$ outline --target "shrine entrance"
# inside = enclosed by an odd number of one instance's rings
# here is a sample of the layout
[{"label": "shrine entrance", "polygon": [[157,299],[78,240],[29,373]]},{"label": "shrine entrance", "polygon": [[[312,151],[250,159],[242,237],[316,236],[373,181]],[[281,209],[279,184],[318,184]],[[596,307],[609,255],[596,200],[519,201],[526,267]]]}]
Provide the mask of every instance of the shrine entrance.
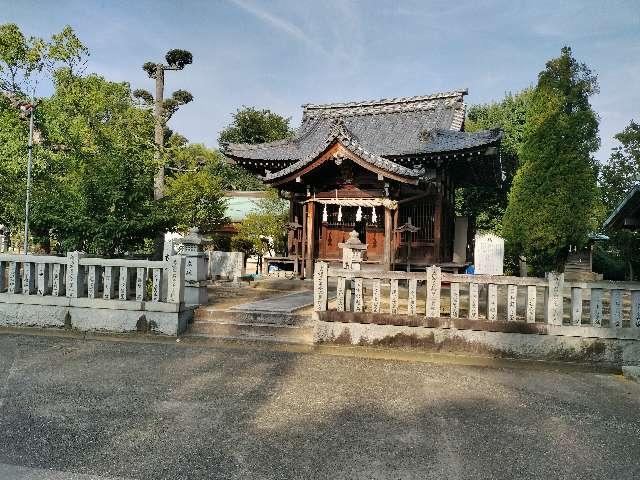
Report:
[{"label": "shrine entrance", "polygon": [[[372,263],[381,263],[383,259],[384,229],[384,207],[378,206],[369,207],[328,204],[324,204],[321,209],[317,209],[316,218],[317,249],[315,253],[315,257],[328,261],[341,261],[342,253],[338,245],[348,239],[350,232],[355,230],[358,234],[358,238],[364,243],[368,243],[367,262]],[[353,203],[358,202],[354,199]]]}]

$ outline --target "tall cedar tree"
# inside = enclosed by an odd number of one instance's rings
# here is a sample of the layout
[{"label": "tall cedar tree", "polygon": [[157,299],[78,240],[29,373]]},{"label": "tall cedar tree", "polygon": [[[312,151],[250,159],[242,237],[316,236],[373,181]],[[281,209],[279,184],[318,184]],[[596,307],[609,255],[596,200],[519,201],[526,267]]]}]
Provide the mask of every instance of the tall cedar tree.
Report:
[{"label": "tall cedar tree", "polygon": [[598,171],[592,154],[599,148],[598,119],[589,102],[589,97],[598,92],[597,78],[586,65],[574,60],[570,47],[563,47],[560,57],[547,61],[546,68],[539,75],[525,127],[525,140],[520,153],[521,166],[515,176],[503,222],[503,232],[511,255],[524,253],[538,274],[550,270],[562,271],[570,246],[582,247],[586,242],[588,233],[596,228],[599,197],[596,180]]}]

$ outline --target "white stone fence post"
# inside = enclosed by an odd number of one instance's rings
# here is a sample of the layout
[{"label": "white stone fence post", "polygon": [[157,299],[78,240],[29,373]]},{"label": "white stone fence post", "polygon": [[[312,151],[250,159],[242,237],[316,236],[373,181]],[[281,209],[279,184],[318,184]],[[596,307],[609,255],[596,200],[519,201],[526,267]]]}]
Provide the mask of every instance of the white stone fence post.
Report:
[{"label": "white stone fence post", "polygon": [[[376,271],[363,271],[346,268],[330,268],[326,262],[316,262],[314,277],[314,310],[316,319],[329,318],[333,321],[356,321],[354,314],[374,315],[363,317],[363,323],[376,323],[393,325],[432,326],[442,325],[446,328],[472,328],[473,322],[477,322],[477,329],[502,332],[539,333],[584,337],[640,339],[640,283],[628,282],[596,282],[592,283],[566,282],[562,274],[551,273],[545,278],[458,274],[443,272],[438,266],[431,266],[424,272]],[[336,302],[328,302],[328,286],[336,282]],[[347,283],[353,283],[353,312],[349,311],[350,301]],[[382,296],[382,286],[388,286],[388,301],[385,306]],[[486,285],[486,298],[479,297],[480,285]],[[538,304],[540,298],[544,298],[543,309]],[[588,316],[583,314],[585,305],[589,310]],[[364,298],[369,290],[372,297]],[[372,287],[365,291],[364,285]],[[404,319],[407,314],[413,319]],[[415,319],[421,315],[424,320]]]},{"label": "white stone fence post", "polygon": [[17,295],[31,295],[57,297],[97,299],[124,302],[183,303],[185,286],[185,258],[181,256],[172,256],[166,261],[91,258],[80,252],[69,252],[66,257],[14,254],[0,254],[0,299],[12,300],[1,296],[6,294]]}]

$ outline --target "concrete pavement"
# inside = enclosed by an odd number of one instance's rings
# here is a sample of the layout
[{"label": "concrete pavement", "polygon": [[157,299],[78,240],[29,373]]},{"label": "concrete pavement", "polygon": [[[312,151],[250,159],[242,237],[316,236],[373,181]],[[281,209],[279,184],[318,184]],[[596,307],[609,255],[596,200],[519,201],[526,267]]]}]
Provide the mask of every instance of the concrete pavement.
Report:
[{"label": "concrete pavement", "polygon": [[640,478],[640,385],[618,375],[538,368],[493,368],[323,355],[307,351],[294,352],[238,346],[230,348],[162,343],[137,343],[7,334],[0,335],[0,478],[82,480],[111,478],[142,479],[367,478],[471,479]]}]

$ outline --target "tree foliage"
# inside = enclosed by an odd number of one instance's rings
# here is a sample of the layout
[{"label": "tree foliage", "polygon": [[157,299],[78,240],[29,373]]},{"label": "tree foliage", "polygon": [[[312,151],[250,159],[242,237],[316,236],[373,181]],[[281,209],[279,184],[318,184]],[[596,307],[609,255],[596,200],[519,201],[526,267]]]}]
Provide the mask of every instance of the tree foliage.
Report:
[{"label": "tree foliage", "polygon": [[187,65],[192,64],[193,59],[192,54],[188,51],[180,49],[172,49],[165,54],[165,59],[170,68],[183,69]]},{"label": "tree foliage", "polygon": [[508,93],[501,101],[487,104],[474,106],[469,110],[465,125],[466,131],[472,132],[484,129],[499,128],[504,132],[501,147],[501,160],[503,176],[501,185],[483,186],[470,186],[459,190],[457,197],[457,208],[459,214],[470,217],[478,230],[502,234],[502,218],[507,205],[508,193],[519,164],[519,156],[524,137],[524,128],[532,94],[532,89],[527,89],[515,94]]},{"label": "tree foliage", "polygon": [[632,121],[625,129],[614,137],[621,144],[614,148],[607,163],[601,167],[599,179],[601,187],[603,203],[608,213],[612,212],[620,203],[633,186],[640,182],[640,124]]},{"label": "tree foliage", "polygon": [[596,181],[597,169],[592,155],[599,146],[598,119],[589,102],[589,97],[598,91],[597,78],[586,65],[578,62],[573,58],[570,47],[563,47],[560,57],[549,61],[539,76],[537,85],[533,92],[524,130],[524,140],[520,153],[521,165],[515,176],[503,222],[503,233],[507,240],[511,253],[524,253],[539,273],[548,269],[561,269],[570,245],[583,246],[587,240],[587,236],[597,225],[599,201]]},{"label": "tree foliage", "polygon": [[128,84],[110,82],[96,75],[82,76],[82,67],[88,51],[69,26],[46,42],[37,38],[26,38],[14,24],[0,25],[0,75],[2,79],[0,101],[0,180],[2,184],[0,207],[0,223],[11,225],[15,233],[24,220],[25,181],[29,117],[19,109],[24,97],[30,92],[34,81],[48,76],[54,82],[54,94],[49,98],[38,99],[35,111],[35,131],[33,181],[30,223],[32,237],[46,248],[52,240],[59,250],[79,249],[94,254],[112,255],[143,248],[148,237],[170,225],[171,219],[161,204],[152,202],[153,184],[153,120],[149,111],[135,107]]},{"label": "tree foliage", "polygon": [[233,114],[233,120],[231,124],[221,131],[218,140],[220,145],[231,143],[245,143],[254,144],[274,141],[286,138],[293,133],[289,126],[290,120],[268,110],[259,110],[253,107],[244,107]]},{"label": "tree foliage", "polygon": [[63,145],[62,149],[40,148],[36,155],[39,167],[35,173],[32,229],[36,232],[48,233],[60,243],[62,250],[76,249],[103,255],[112,255],[143,249],[146,240],[171,224],[162,204],[153,202],[153,148],[150,140],[153,134],[153,120],[149,112],[135,107],[128,84],[110,82],[96,75],[78,78],[65,69],[56,74],[54,96],[41,101],[39,120],[48,145]]},{"label": "tree foliage", "polygon": [[79,73],[89,54],[87,47],[80,41],[70,26],[65,26],[61,32],[52,35],[51,39],[47,41],[38,37],[26,37],[15,23],[0,24],[0,89],[5,95],[23,97],[32,93],[39,78],[39,74],[43,72],[51,76],[57,68],[65,67],[73,74]]},{"label": "tree foliage", "polygon": [[[640,182],[640,125],[632,120],[626,128],[614,137],[621,143],[614,148],[607,163],[601,167],[599,179],[602,202],[605,208],[605,215],[611,214],[632,188]],[[594,267],[605,274],[608,279],[619,279],[623,276],[632,281],[640,270],[640,233],[626,230],[609,232],[610,240],[607,244],[598,246],[597,255],[594,259]]]},{"label": "tree foliage", "polygon": [[191,227],[198,227],[201,232],[211,232],[224,223],[226,203],[224,199],[219,179],[205,170],[196,170],[180,174],[167,180],[167,193],[168,205],[175,219],[177,230],[186,231]]},{"label": "tree foliage", "polygon": [[237,234],[232,237],[231,243],[232,249],[244,252],[247,256],[256,254],[262,256],[271,248],[278,252],[283,252],[286,240],[285,235],[286,231],[284,226],[287,220],[288,206],[287,202],[279,198],[276,190],[270,190],[267,198],[258,200],[256,211],[249,213],[238,226]]}]

